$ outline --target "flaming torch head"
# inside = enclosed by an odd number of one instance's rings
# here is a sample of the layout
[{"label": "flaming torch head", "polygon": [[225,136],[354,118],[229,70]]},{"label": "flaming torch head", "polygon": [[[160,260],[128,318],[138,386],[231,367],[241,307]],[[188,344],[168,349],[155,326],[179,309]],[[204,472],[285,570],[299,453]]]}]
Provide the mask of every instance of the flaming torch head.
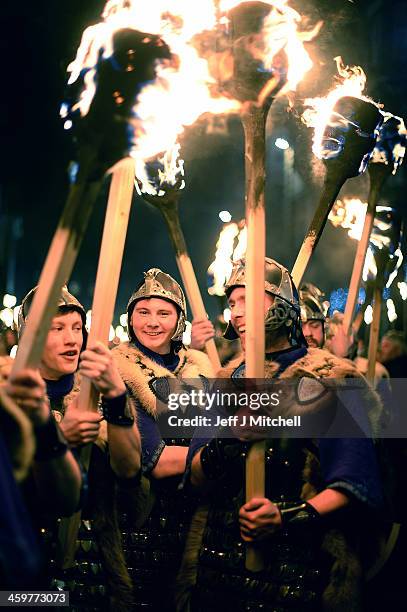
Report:
[{"label": "flaming torch head", "polygon": [[374,149],[369,171],[373,170],[379,166],[387,166],[388,173],[396,174],[398,168],[402,163],[404,158],[407,140],[407,133],[405,124],[402,118],[395,116],[390,113],[383,113],[384,120],[379,132],[378,140]]},{"label": "flaming torch head", "polygon": [[67,98],[61,109],[65,129],[73,128],[79,156],[83,147],[92,147],[96,150],[101,173],[120,159],[128,154],[137,139],[138,134],[135,128],[133,109],[140,93],[145,85],[155,79],[159,62],[174,59],[169,48],[159,36],[131,29],[124,28],[117,31],[111,36],[111,53],[106,55],[104,47],[100,48],[97,61],[94,67],[84,67],[75,81],[68,87]]},{"label": "flaming torch head", "polygon": [[375,104],[352,96],[343,96],[336,102],[329,121],[323,133],[320,156],[329,167],[347,178],[355,177],[364,172],[371,157],[377,139],[377,131],[383,120],[383,115]]},{"label": "flaming torch head", "polygon": [[263,2],[242,2],[228,12],[233,49],[233,79],[232,92],[235,98],[241,101],[257,101],[266,87],[269,91],[269,96],[273,97],[283,86],[287,79],[288,62],[286,54],[282,51],[273,57],[273,65],[267,67],[264,62],[267,46],[267,30],[265,26],[265,21],[274,9],[270,4]]}]

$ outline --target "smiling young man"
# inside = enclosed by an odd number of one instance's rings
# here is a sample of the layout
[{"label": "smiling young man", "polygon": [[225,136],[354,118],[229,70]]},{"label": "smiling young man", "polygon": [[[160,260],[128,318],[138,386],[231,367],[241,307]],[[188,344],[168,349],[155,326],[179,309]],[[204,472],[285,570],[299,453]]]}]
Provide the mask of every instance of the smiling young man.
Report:
[{"label": "smiling young man", "polygon": [[[253,436],[238,434],[239,428],[224,428],[218,436],[208,440],[197,438],[192,441],[187,462],[190,483],[207,495],[206,505],[198,510],[192,522],[179,579],[178,600],[181,608],[195,612],[233,610],[272,610],[296,612],[341,611],[350,606],[352,610],[361,610],[362,571],[356,551],[362,516],[381,504],[381,493],[373,444],[370,439],[332,439],[279,434],[272,428],[263,431],[262,438],[266,437],[266,471],[265,496],[245,500],[245,459]],[[265,379],[274,379],[288,398],[289,407],[298,413],[329,415],[338,405],[332,379],[359,375],[353,366],[318,348],[308,348],[301,329],[300,307],[298,294],[287,268],[267,257],[265,263],[264,323],[266,335]],[[237,261],[225,289],[231,311],[231,319],[224,336],[231,340],[239,336],[244,350],[246,323],[246,277],[245,260]],[[245,568],[245,542],[258,545],[264,560],[264,570],[254,574]],[[230,385],[240,389],[245,372],[244,356],[221,370],[219,377],[232,379]],[[378,403],[371,393],[368,400]],[[328,377],[331,384],[324,384]]]},{"label": "smiling young man", "polygon": [[[79,301],[64,286],[58,302],[58,311],[52,320],[39,367],[39,371],[45,383],[47,395],[54,417],[66,440],[77,454],[84,444],[93,443],[88,475],[89,487],[88,502],[83,510],[79,539],[84,542],[78,548],[74,564],[67,574],[54,573],[53,577],[70,585],[72,603],[80,601],[91,607],[103,607],[130,602],[132,597],[131,581],[125,569],[120,535],[115,508],[115,491],[117,487],[138,488],[141,462],[140,438],[136,422],[134,408],[109,350],[100,342],[85,348],[87,337],[85,325],[86,313]],[[76,402],[83,376],[90,379],[95,388],[101,393],[100,411],[79,410]],[[34,288],[23,300],[19,315],[20,335],[24,328],[35,292]],[[47,525],[44,521],[44,504],[40,504],[36,511],[40,528]],[[51,524],[44,537],[50,542],[56,539],[55,527]],[[98,569],[97,576],[91,575],[91,564]]]},{"label": "smiling young man", "polygon": [[173,590],[191,512],[191,504],[178,490],[178,485],[184,472],[189,441],[163,438],[159,429],[160,418],[167,419],[169,383],[177,379],[184,379],[200,388],[204,388],[204,377],[212,376],[212,369],[208,357],[200,351],[185,348],[181,342],[186,318],[186,303],[184,294],[179,284],[169,275],[157,268],[153,268],[147,271],[130,299],[127,307],[129,342],[123,343],[112,352],[129,393],[137,405],[137,414],[142,443],[143,483],[150,487],[153,494],[154,503],[150,507],[148,519],[143,525],[131,523],[123,526],[123,532],[129,531],[128,560],[135,578],[137,605],[150,610],[174,610]]}]

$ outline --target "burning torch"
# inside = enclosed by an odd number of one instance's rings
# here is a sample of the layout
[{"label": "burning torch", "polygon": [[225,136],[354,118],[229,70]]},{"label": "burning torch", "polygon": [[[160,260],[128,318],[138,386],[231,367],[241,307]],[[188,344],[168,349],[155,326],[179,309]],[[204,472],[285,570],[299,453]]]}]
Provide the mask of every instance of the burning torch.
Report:
[{"label": "burning torch", "polygon": [[341,64],[341,58],[336,58],[338,62],[338,69],[344,83],[328,95],[326,99],[306,100],[306,105],[313,106],[316,110],[304,113],[303,119],[307,125],[313,125],[315,129],[313,152],[323,161],[326,168],[323,189],[320,200],[294,265],[292,272],[294,283],[299,286],[309,262],[321,236],[330,212],[340,190],[347,179],[357,176],[365,171],[373,151],[380,126],[384,118],[376,104],[361,95],[364,87],[366,78],[360,67],[346,68]]},{"label": "burning torch", "polygon": [[[111,183],[116,198],[120,199],[122,188],[127,183],[126,198],[130,205],[134,163],[128,156],[136,136],[131,128],[132,108],[146,80],[154,78],[157,62],[168,60],[171,56],[169,49],[158,36],[151,36],[129,29],[124,29],[110,34],[95,55],[95,64],[90,65],[92,44],[87,39],[78,51],[78,58],[82,56],[81,70],[72,68],[70,83],[69,100],[63,104],[61,113],[64,121],[64,127],[75,134],[77,149],[77,169],[62,216],[50,247],[41,275],[22,340],[15,361],[15,369],[38,365],[51,319],[56,310],[56,305],[60,292],[70,275],[98,193],[106,172],[110,167],[115,177]],[[125,177],[119,180],[121,187],[117,185],[118,176]],[[115,296],[110,283],[109,290]]]},{"label": "burning torch", "polygon": [[[179,217],[178,207],[181,190],[185,187],[183,164],[181,160],[177,163],[179,148],[177,144],[172,151],[165,154],[161,161],[164,170],[158,170],[160,186],[155,190],[149,188],[149,193],[142,191],[140,185],[137,185],[140,195],[148,202],[160,210],[166,222],[175,253],[176,261],[194,318],[204,319],[207,315],[193,266],[187,248]],[[210,339],[206,343],[205,348],[215,372],[221,369],[221,365],[214,340]]]},{"label": "burning torch", "polygon": [[373,318],[370,330],[368,357],[368,371],[367,376],[369,380],[374,381],[375,366],[379,336],[382,295],[384,288],[389,288],[397,274],[403,260],[400,248],[401,232],[401,221],[395,210],[389,207],[378,207],[373,226],[369,247],[367,253],[363,275],[363,279],[366,283],[367,289],[372,288],[374,301],[373,308]]},{"label": "burning torch", "polygon": [[[245,356],[246,378],[264,378],[265,331],[264,326],[265,236],[265,132],[267,115],[274,98],[280,93],[294,89],[306,71],[310,69],[312,64],[301,42],[313,39],[321,24],[311,33],[299,33],[296,28],[301,16],[283,2],[237,2],[233,0],[222,0],[219,8],[224,11],[227,23],[226,35],[219,47],[225,50],[220,57],[222,64],[228,68],[227,75],[222,84],[223,88],[241,103],[240,115],[245,135],[246,211],[247,242],[246,265],[246,342]],[[264,496],[265,479],[264,442],[259,442],[252,445],[246,461],[246,496],[248,500],[256,496]],[[262,558],[254,546],[247,546],[246,567],[254,572],[262,569]]]},{"label": "burning torch", "polygon": [[[101,184],[107,170],[113,174],[111,183],[92,309],[93,313],[90,340],[101,340],[107,342],[115,302],[134,183],[135,160],[130,157],[142,134],[134,117],[134,109],[145,86],[155,80],[159,71],[175,59],[160,36],[130,26],[130,12],[125,8],[124,26],[120,14],[110,2],[102,22],[85,31],[76,59],[69,67],[70,74],[68,96],[61,109],[65,129],[74,134],[77,148],[77,168],[62,217],[48,253],[15,362],[15,369],[38,365],[48,330],[62,286],[69,278]],[[63,568],[71,566],[74,557],[76,537],[80,521],[80,512],[70,519],[61,521],[59,533],[59,562]],[[79,400],[79,408],[95,409],[97,398],[89,381],[83,380]],[[83,463],[88,466],[90,458],[90,448],[83,449]]]},{"label": "burning torch", "polygon": [[377,205],[383,185],[391,174],[395,175],[404,158],[407,139],[407,133],[403,119],[388,113],[384,113],[384,121],[380,129],[379,136],[368,168],[370,179],[370,188],[367,208],[362,235],[357,248],[345,310],[343,324],[345,332],[349,333],[361,280],[364,262],[375,215]]}]

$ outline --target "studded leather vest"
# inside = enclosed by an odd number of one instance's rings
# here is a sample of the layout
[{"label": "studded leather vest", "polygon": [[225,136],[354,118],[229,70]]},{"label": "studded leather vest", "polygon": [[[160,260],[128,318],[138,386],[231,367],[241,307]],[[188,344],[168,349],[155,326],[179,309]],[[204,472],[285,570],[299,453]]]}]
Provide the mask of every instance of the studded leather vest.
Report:
[{"label": "studded leather vest", "polygon": [[[236,460],[236,467],[231,478],[215,487],[211,495],[210,508],[199,557],[197,584],[193,601],[193,610],[244,610],[295,611],[318,610],[317,602],[324,580],[320,552],[321,535],[318,528],[282,530],[264,542],[261,548],[265,566],[262,572],[252,573],[245,570],[245,545],[240,536],[238,516],[239,510],[244,503],[245,456],[242,452]],[[315,448],[306,446],[303,440],[278,440],[266,442],[266,497],[276,502],[293,502],[299,499],[305,482],[304,477],[308,465],[317,461]]]}]

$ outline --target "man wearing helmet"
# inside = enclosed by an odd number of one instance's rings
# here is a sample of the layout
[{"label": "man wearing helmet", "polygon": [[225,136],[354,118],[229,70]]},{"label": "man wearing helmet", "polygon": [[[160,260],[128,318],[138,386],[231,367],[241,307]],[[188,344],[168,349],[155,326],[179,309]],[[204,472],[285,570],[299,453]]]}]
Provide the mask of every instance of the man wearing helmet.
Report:
[{"label": "man wearing helmet", "polygon": [[326,318],[327,308],[330,303],[321,301],[324,295],[320,289],[311,283],[307,283],[302,285],[299,292],[301,313],[302,331],[309,347],[318,348],[323,348],[325,340],[325,331],[324,327]]},{"label": "man wearing helmet", "polygon": [[212,376],[212,368],[207,356],[200,351],[184,348],[182,341],[186,318],[186,303],[184,294],[179,284],[169,275],[155,267],[146,272],[129,301],[127,309],[129,341],[114,349],[112,353],[128,390],[137,407],[137,414],[142,444],[143,488],[149,500],[143,503],[144,521],[129,508],[127,512],[128,520],[123,525],[123,532],[128,534],[128,561],[134,578],[136,604],[150,610],[174,610],[173,589],[191,511],[191,502],[178,492],[178,485],[185,468],[188,440],[164,439],[160,431],[160,420],[168,414],[168,402],[169,384],[179,379],[205,389],[206,377]]},{"label": "man wearing helmet", "polygon": [[[179,579],[179,608],[189,605],[191,611],[216,610],[272,610],[296,612],[345,609],[351,603],[353,611],[361,609],[361,567],[355,551],[355,534],[360,527],[359,513],[380,506],[381,491],[373,445],[370,439],[309,439],[280,436],[270,430],[262,433],[263,438],[273,436],[266,440],[266,478],[265,497],[244,500],[245,460],[251,438],[226,429],[210,440],[197,439],[192,441],[188,459],[189,478],[192,485],[207,491],[208,505],[199,509],[193,519]],[[265,300],[264,304],[266,336],[265,378],[290,382],[296,393],[287,396],[294,410],[312,415],[314,410],[330,414],[337,405],[335,391],[324,381],[359,375],[351,363],[345,362],[318,348],[308,349],[302,332],[298,293],[287,270],[275,261],[265,258]],[[236,263],[226,289],[231,311],[231,321],[225,333],[226,338],[239,337],[244,349],[246,328],[245,289],[245,260]],[[257,574],[246,570],[244,541],[258,546],[264,556],[265,570]],[[230,377],[237,387],[245,371],[245,363],[241,359],[220,372],[222,378]],[[377,400],[366,387],[365,392],[377,408]]]},{"label": "man wearing helmet", "polygon": [[[109,350],[100,341],[86,348],[87,332],[85,327],[86,313],[79,301],[64,286],[58,302],[58,311],[52,320],[39,366],[39,371],[45,382],[49,405],[52,411],[53,429],[45,433],[48,437],[47,453],[59,452],[60,444],[56,444],[58,430],[62,431],[63,436],[76,453],[83,444],[93,443],[89,471],[89,491],[78,536],[81,544],[78,548],[73,566],[66,572],[56,575],[55,564],[52,570],[53,577],[68,584],[71,591],[71,601],[75,605],[79,600],[86,605],[102,607],[130,601],[132,595],[130,579],[126,571],[115,510],[115,491],[117,487],[139,487],[140,463],[140,439],[135,418],[135,410]],[[88,377],[101,396],[100,411],[78,410],[77,399],[83,375]],[[34,506],[32,510],[44,534],[45,543],[52,546],[56,539],[56,527],[48,522],[43,503],[28,486],[28,494]],[[36,287],[23,300],[19,315],[19,334],[23,333]],[[99,569],[97,578],[91,574],[91,563]],[[50,558],[55,551],[49,551]]]}]

